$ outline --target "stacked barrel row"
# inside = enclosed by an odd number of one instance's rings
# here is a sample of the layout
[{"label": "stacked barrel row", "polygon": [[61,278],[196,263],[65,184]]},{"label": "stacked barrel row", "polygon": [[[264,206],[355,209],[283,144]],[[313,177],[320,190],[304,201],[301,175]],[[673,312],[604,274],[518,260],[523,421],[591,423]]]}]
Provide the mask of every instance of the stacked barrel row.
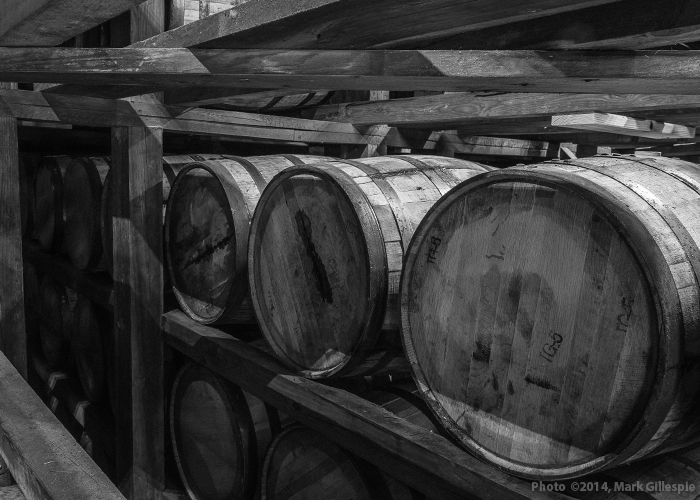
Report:
[{"label": "stacked barrel row", "polygon": [[[420,500],[426,497],[335,444],[322,434],[292,422],[282,413],[200,365],[187,361],[180,370],[173,385],[169,412],[171,436],[179,472],[189,496],[194,500],[221,500],[233,498],[248,499],[259,498],[271,500],[301,498],[310,500],[332,498],[380,500]],[[403,383],[377,387],[363,392],[362,397],[415,424],[436,432],[428,407],[415,393],[415,385]]]},{"label": "stacked barrel row", "polygon": [[[253,213],[247,250],[250,296],[239,272],[207,273],[208,263],[240,255],[240,241],[246,241],[247,231],[202,235],[200,249],[171,244],[192,229],[165,222],[170,273],[177,289],[178,273],[198,264],[202,269],[185,280],[190,287],[197,276],[210,282],[200,294],[181,294],[181,305],[192,299],[204,311],[215,311],[205,322],[228,322],[220,313],[227,303],[217,291],[234,289],[240,305],[251,301],[262,331],[275,353],[290,367],[311,378],[363,373],[385,364],[401,330],[402,343],[423,396],[451,437],[470,451],[513,474],[538,480],[575,477],[676,449],[699,440],[700,382],[698,308],[700,177],[698,166],[677,160],[610,156],[497,170],[446,158],[403,156],[353,160],[332,160],[286,168],[268,182]],[[179,211],[192,214],[208,203],[190,198]],[[174,195],[169,201],[169,212],[184,202]]]}]

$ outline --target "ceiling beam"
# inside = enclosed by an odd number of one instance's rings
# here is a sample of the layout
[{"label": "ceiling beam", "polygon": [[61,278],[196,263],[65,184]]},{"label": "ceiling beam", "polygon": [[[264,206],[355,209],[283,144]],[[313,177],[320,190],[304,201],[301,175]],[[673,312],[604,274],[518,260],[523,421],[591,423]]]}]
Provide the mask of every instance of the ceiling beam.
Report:
[{"label": "ceiling beam", "polygon": [[168,131],[193,134],[217,135],[284,142],[376,145],[385,140],[387,127],[370,127],[362,132],[350,124],[263,115],[258,114],[161,105],[143,102],[134,102],[49,94],[45,95],[37,92],[12,90],[0,90],[0,114],[25,120],[99,127],[160,127]]},{"label": "ceiling beam", "polygon": [[700,40],[700,3],[684,0],[624,0],[618,2],[512,23],[506,29],[495,27],[473,30],[451,37],[418,45],[412,44],[409,48],[442,49],[487,49],[491,50],[522,49],[647,49]]},{"label": "ceiling beam", "polygon": [[691,139],[695,137],[695,128],[667,122],[660,122],[652,120],[642,120],[622,115],[606,113],[586,113],[580,114],[556,115],[552,117],[552,125],[577,130],[585,130],[641,137],[652,139]]},{"label": "ceiling beam", "polygon": [[546,117],[557,114],[597,111],[617,112],[628,112],[637,110],[670,109],[700,109],[700,95],[630,94],[559,94],[537,93],[449,93],[445,94],[384,101],[373,101],[321,106],[302,111],[303,118],[348,122],[357,125],[388,124],[398,126],[419,124],[426,127],[438,125],[442,128],[454,127],[467,121],[480,119],[499,120]]},{"label": "ceiling beam", "polygon": [[372,0],[256,0],[216,14],[142,42],[137,46],[144,47],[268,48],[309,48],[340,49],[376,47],[380,45],[390,45],[399,41],[434,39],[459,33],[471,28],[501,25],[516,21],[613,2],[618,0],[527,0],[513,1],[473,0],[466,2],[459,0],[383,0],[379,2]]},{"label": "ceiling beam", "polygon": [[10,81],[76,83],[99,85],[110,84],[179,86],[220,86],[267,88],[275,87],[337,89],[368,89],[478,91],[505,91],[571,93],[616,93],[624,89],[626,93],[655,94],[700,94],[700,51],[347,51],[204,50],[200,49],[130,49],[0,48],[0,80]]},{"label": "ceiling beam", "polygon": [[145,1],[144,0],[31,0],[0,0],[0,46],[50,46],[57,45],[95,26],[116,16]]}]

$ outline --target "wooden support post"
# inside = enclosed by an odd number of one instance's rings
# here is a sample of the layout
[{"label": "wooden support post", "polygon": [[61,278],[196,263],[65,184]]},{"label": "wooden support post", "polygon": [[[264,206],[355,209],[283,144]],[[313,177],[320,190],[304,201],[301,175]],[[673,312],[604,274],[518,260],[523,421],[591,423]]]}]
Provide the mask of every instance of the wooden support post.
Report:
[{"label": "wooden support post", "polygon": [[161,500],[164,487],[164,420],[163,347],[159,322],[163,311],[162,221],[162,129],[115,127],[112,132],[113,204],[114,208],[115,364],[117,387],[116,392],[118,413],[116,417],[117,443],[117,473],[122,489],[128,497],[141,500]]},{"label": "wooden support post", "polygon": [[[2,350],[21,375],[27,379],[27,358],[24,307],[22,246],[20,207],[18,139],[17,134],[17,120],[0,107],[0,337]],[[0,89],[17,89],[16,84],[0,83]]]}]

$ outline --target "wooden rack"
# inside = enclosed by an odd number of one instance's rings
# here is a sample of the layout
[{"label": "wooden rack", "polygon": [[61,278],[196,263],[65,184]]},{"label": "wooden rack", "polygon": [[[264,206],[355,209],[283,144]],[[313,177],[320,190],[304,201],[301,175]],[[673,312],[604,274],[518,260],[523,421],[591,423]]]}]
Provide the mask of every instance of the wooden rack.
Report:
[{"label": "wooden rack", "polygon": [[[46,9],[42,2],[26,0],[27,5],[8,14],[0,29],[0,80],[61,84],[37,93],[0,83],[0,344],[0,401],[21,400],[29,370],[22,284],[22,258],[114,313],[116,381],[115,456],[119,488],[128,498],[154,500],[173,496],[165,491],[165,349],[174,348],[390,473],[399,475],[418,490],[437,498],[566,499],[561,494],[533,491],[532,484],[511,477],[475,459],[444,438],[420,429],[345,391],[296,376],[269,355],[214,328],[196,324],[177,311],[165,312],[162,236],[162,164],[164,132],[300,146],[322,155],[325,148],[337,147],[343,156],[370,156],[394,149],[446,154],[513,155],[531,159],[596,154],[589,142],[627,148],[660,143],[613,134],[592,138],[552,126],[551,116],[598,112],[633,113],[641,120],[677,119],[690,127],[700,120],[700,52],[692,50],[672,53],[509,50],[520,47],[649,49],[647,38],[666,44],[693,41],[700,26],[700,7],[673,0],[679,12],[650,22],[643,14],[658,2],[623,0],[544,0],[535,2],[451,1],[411,1],[356,2],[365,8],[353,10],[352,2],[337,0],[263,0],[248,2],[164,33],[164,14],[143,0],[56,0]],[[112,281],[77,271],[66,259],[45,254],[32,241],[22,241],[19,214],[18,125],[20,121],[110,129],[113,178],[114,272]],[[6,437],[0,447],[27,498],[120,498],[100,475],[100,493],[93,489],[81,497],[70,490],[71,482],[50,483],[55,474],[30,457],[46,450],[24,436],[20,422],[37,412],[53,434],[61,434],[56,422],[33,398],[8,419],[0,414],[0,427]],[[370,89],[470,91],[463,93],[326,105],[285,117],[188,106],[226,102],[233,95],[259,92],[281,97],[293,91]],[[563,24],[579,19],[613,19],[621,15],[635,17],[621,32],[603,22],[596,41],[539,40],[545,15]],[[140,14],[120,32],[128,48],[50,48],[104,21],[116,32],[123,20],[114,16],[133,6]],[[700,156],[697,145],[675,146],[670,136],[659,151]],[[87,472],[72,478],[81,485],[95,468],[77,450],[69,448]],[[180,105],[165,105],[142,94],[162,91]],[[506,42],[493,28],[510,22],[513,42]],[[351,19],[352,27],[334,32],[335,18]],[[464,48],[498,47],[498,51],[452,50],[451,43]],[[281,47],[267,39],[270,27],[277,28]],[[298,30],[315,36],[295,38]],[[170,20],[183,17],[177,9]],[[494,132],[510,137],[486,137]]]}]

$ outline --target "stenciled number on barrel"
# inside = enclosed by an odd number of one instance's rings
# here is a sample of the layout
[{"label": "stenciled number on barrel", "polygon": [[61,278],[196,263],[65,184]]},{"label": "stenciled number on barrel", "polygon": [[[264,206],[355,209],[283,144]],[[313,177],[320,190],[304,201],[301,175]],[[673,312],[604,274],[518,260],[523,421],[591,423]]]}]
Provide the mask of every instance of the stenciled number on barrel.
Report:
[{"label": "stenciled number on barrel", "polygon": [[438,249],[443,239],[434,236],[430,238],[430,242],[428,250],[427,259],[427,263],[436,263]]},{"label": "stenciled number on barrel", "polygon": [[544,344],[540,352],[540,356],[547,360],[548,362],[552,363],[554,357],[557,353],[563,341],[563,336],[553,330],[549,332],[549,336],[552,341],[553,342]]},{"label": "stenciled number on barrel", "polygon": [[618,315],[617,320],[616,330],[621,332],[626,333],[629,327],[630,319],[632,312],[632,307],[634,303],[634,299],[628,299],[624,296],[622,299],[622,307],[624,312]]}]

